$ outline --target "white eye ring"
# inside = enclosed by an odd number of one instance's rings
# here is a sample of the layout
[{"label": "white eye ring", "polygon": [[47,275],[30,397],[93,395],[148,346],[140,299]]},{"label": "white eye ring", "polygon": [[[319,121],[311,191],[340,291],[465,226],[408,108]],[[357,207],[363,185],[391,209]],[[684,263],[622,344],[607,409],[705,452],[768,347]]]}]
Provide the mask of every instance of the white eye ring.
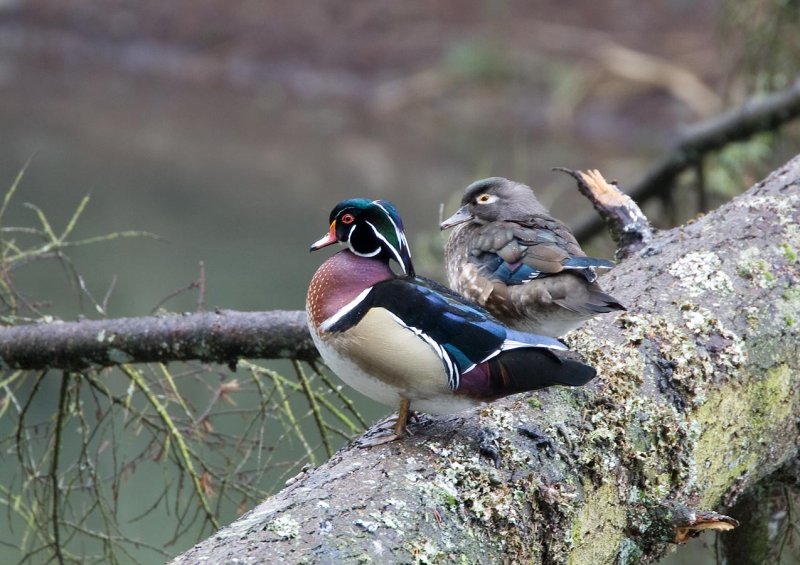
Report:
[{"label": "white eye ring", "polygon": [[476,198],[476,204],[491,204],[497,201],[497,196],[488,194],[483,194]]}]

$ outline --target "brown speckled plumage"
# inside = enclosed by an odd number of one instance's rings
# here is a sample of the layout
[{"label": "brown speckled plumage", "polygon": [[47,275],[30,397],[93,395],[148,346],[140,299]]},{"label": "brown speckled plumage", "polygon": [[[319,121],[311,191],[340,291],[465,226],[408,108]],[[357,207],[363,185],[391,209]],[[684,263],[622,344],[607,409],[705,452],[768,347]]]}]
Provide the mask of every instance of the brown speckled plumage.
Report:
[{"label": "brown speckled plumage", "polygon": [[[597,282],[591,282],[583,275],[565,268],[564,263],[571,258],[586,256],[567,226],[549,215],[547,210],[539,203],[530,187],[500,177],[474,183],[468,188],[462,201],[462,208],[453,218],[460,215],[460,223],[453,228],[445,247],[445,264],[448,282],[451,288],[487,309],[512,328],[543,335],[560,336],[596,314],[624,309],[614,298],[604,292]],[[498,257],[511,265],[523,263],[541,273],[541,277],[519,284],[509,284],[491,275],[491,267]],[[477,201],[482,195],[486,201],[483,205]]]}]

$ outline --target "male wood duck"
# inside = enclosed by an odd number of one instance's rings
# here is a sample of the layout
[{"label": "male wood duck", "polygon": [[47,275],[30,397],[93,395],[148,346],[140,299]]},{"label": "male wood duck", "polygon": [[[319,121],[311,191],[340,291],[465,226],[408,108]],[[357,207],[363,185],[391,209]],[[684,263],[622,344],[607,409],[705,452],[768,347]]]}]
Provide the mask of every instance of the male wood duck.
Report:
[{"label": "male wood duck", "polygon": [[549,215],[548,210],[539,203],[530,187],[501,177],[492,177],[472,183],[465,191],[460,209],[441,224],[441,229],[454,228],[445,246],[445,259],[448,284],[452,289],[484,307],[504,323],[515,329],[555,337],[561,336],[597,314],[626,309],[615,298],[604,292],[596,281],[598,270],[610,269],[615,264],[607,259],[587,257],[568,227]]},{"label": "male wood duck", "polygon": [[[306,307],[311,335],[325,363],[349,385],[370,398],[391,406],[399,406],[398,420],[391,433],[368,443],[373,445],[404,437],[411,405],[424,412],[435,414],[453,413],[514,393],[538,389],[557,384],[575,386],[585,384],[597,374],[592,367],[566,358],[560,353],[567,349],[561,342],[548,337],[523,333],[507,328],[485,311],[433,281],[415,276],[402,221],[395,207],[385,200],[351,199],[340,203],[331,211],[329,233],[311,246],[311,252],[340,241],[349,247],[326,260],[315,273],[308,289]],[[398,263],[398,274],[390,268],[390,260]]]}]

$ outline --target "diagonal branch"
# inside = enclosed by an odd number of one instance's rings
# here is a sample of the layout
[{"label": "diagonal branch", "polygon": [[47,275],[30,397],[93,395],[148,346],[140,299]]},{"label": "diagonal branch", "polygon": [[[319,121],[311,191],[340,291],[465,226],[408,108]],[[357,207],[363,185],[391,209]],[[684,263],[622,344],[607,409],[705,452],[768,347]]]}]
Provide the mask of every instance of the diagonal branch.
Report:
[{"label": "diagonal branch", "polygon": [[[774,130],[800,116],[800,76],[792,85],[784,90],[750,100],[741,106],[692,126],[672,148],[635,184],[630,187],[628,194],[640,203],[666,190],[682,172],[696,166],[706,154],[720,149],[733,142],[746,140],[756,134]],[[604,226],[602,221],[594,215],[579,224],[574,231],[577,238],[581,240],[589,238],[601,232]]]}]

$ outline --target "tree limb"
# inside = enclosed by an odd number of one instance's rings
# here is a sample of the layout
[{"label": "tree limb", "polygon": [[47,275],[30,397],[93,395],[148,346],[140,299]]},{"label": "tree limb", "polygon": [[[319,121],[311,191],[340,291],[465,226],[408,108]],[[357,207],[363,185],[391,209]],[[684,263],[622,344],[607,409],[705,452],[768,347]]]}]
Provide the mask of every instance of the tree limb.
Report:
[{"label": "tree limb", "polygon": [[311,361],[319,357],[307,330],[305,311],[243,312],[221,310],[212,312],[73,322],[58,322],[0,328],[0,368],[34,370],[53,368],[72,370],[107,367],[128,363],[162,362],[195,360],[235,365],[238,358],[288,358]]},{"label": "tree limb", "polygon": [[[410,439],[370,449],[344,448],[327,463],[292,480],[291,485],[176,559],[174,563],[222,562],[253,563],[459,562],[623,563],[658,559],[672,543],[712,522],[721,529],[735,524],[725,516],[708,513],[730,507],[744,491],[798,455],[800,439],[797,417],[800,410],[800,161],[799,157],[745,194],[691,224],[655,235],[652,254],[637,254],[619,264],[603,281],[603,287],[628,306],[626,313],[594,319],[568,337],[569,345],[599,370],[596,381],[580,389],[555,389],[512,397],[460,415],[421,421]],[[494,436],[500,465],[477,455],[479,442]]]},{"label": "tree limb", "polygon": [[617,247],[617,259],[623,259],[649,245],[654,235],[650,222],[635,202],[615,185],[607,182],[598,170],[592,170],[587,172],[575,171],[561,167],[553,169],[569,174],[577,181],[580,192],[590,200],[602,221],[604,221]]},{"label": "tree limb", "polygon": [[[718,116],[701,122],[689,128],[677,143],[635,184],[630,187],[628,194],[640,203],[666,190],[682,172],[697,165],[706,154],[720,149],[733,142],[746,140],[756,134],[777,129],[781,125],[797,118],[800,114],[800,76],[792,85],[784,90],[755,98],[748,101],[740,107],[732,109]],[[593,216],[579,223],[574,232],[578,240],[587,239],[603,231],[603,223],[598,217]]]}]

